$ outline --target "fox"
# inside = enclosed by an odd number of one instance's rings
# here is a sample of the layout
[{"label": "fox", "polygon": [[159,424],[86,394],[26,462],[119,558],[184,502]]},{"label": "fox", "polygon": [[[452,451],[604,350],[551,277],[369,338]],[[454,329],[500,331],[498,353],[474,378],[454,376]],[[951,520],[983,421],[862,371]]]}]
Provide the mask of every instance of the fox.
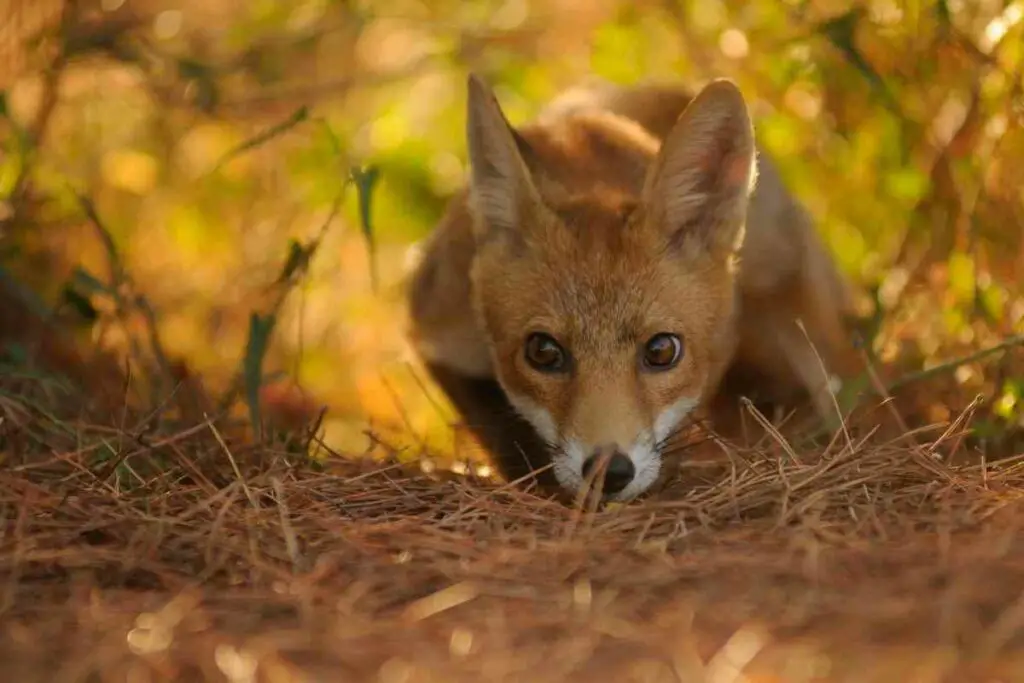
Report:
[{"label": "fox", "polygon": [[576,496],[588,490],[600,475],[599,498],[611,502],[629,501],[649,491],[662,474],[666,444],[736,381],[758,388],[771,402],[803,397],[822,420],[836,414],[835,391],[852,368],[847,324],[855,314],[851,285],[836,264],[807,211],[789,192],[771,158],[758,148],[750,111],[740,88],[729,78],[712,79],[696,92],[682,84],[643,82],[631,86],[594,81],[564,91],[528,122],[513,127],[485,79],[470,72],[466,90],[467,183],[451,199],[439,223],[423,241],[408,280],[406,334],[414,352],[507,479],[535,476],[542,484]]}]

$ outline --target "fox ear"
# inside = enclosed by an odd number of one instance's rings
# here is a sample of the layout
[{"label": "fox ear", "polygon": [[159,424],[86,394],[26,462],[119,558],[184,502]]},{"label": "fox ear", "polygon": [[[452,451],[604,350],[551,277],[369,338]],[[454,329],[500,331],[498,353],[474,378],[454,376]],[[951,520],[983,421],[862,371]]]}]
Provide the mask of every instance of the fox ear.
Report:
[{"label": "fox ear", "polygon": [[710,82],[690,103],[666,138],[645,182],[644,201],[652,221],[676,244],[691,243],[717,254],[730,254],[737,249],[741,240],[748,202],[756,180],[756,154],[753,129],[746,104],[738,88],[730,81],[721,79]]},{"label": "fox ear", "polygon": [[474,228],[478,238],[500,231],[518,231],[530,222],[530,210],[540,204],[540,199],[520,151],[525,144],[514,131],[502,111],[492,91],[478,76],[471,74],[468,80],[467,138],[470,167],[470,204],[475,215]]}]

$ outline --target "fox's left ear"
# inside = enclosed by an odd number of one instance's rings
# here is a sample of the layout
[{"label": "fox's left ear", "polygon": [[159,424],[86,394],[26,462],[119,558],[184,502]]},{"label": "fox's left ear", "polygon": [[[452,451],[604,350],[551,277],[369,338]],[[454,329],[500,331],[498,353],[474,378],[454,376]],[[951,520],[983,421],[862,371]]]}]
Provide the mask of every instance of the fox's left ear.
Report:
[{"label": "fox's left ear", "polygon": [[471,174],[470,187],[470,205],[475,215],[474,228],[478,238],[494,235],[517,236],[532,223],[532,212],[541,207],[541,201],[521,152],[524,142],[519,139],[503,113],[492,91],[479,77],[471,74],[468,79],[467,124],[466,130]]},{"label": "fox's left ear", "polygon": [[663,143],[658,156],[647,176],[644,191],[644,202],[648,212],[648,220],[667,233],[674,243],[693,245],[720,255],[729,255],[739,247],[749,199],[756,179],[756,153],[753,128],[746,104],[738,88],[730,81],[722,79],[710,82],[691,102]]}]

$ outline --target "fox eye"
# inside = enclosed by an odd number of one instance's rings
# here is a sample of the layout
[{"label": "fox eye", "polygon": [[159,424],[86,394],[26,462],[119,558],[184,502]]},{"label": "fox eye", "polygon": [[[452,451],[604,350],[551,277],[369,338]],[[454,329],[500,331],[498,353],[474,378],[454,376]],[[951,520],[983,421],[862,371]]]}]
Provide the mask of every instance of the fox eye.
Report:
[{"label": "fox eye", "polygon": [[567,354],[554,338],[544,333],[532,333],[527,339],[525,347],[525,357],[529,364],[535,369],[542,372],[558,372],[564,369],[567,363]]},{"label": "fox eye", "polygon": [[646,343],[643,350],[643,365],[647,370],[662,371],[670,369],[678,363],[683,354],[683,345],[681,340],[677,335],[666,333],[658,333],[650,338]]}]

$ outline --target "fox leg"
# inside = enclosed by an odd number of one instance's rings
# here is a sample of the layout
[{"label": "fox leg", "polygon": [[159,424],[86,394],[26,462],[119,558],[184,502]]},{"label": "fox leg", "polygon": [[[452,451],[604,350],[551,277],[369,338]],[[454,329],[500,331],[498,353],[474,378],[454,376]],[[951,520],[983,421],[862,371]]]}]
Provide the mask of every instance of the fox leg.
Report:
[{"label": "fox leg", "polygon": [[800,305],[790,321],[780,320],[777,334],[791,368],[810,396],[818,416],[828,424],[833,426],[842,419],[834,395],[842,387],[842,380],[855,376],[862,368],[856,355],[847,321],[854,313],[851,297],[846,285],[830,260],[823,255],[813,260],[805,275],[805,283],[801,290]]},{"label": "fox leg", "polygon": [[818,309],[801,306],[799,298],[777,293],[771,305],[768,299],[745,302],[744,310],[740,317],[740,344],[730,373],[734,393],[753,391],[756,397],[771,404],[791,405],[802,394],[806,394],[818,418],[829,424],[834,424],[838,416],[833,394],[838,380],[833,374],[844,370],[837,365],[830,331],[821,327],[832,319],[822,320],[814,314]]},{"label": "fox leg", "polygon": [[819,418],[829,424],[834,423],[838,417],[834,394],[839,389],[839,378],[834,374],[834,369],[829,362],[828,349],[819,347],[816,340],[821,338],[807,322],[801,319],[804,329],[793,319],[779,318],[772,326],[772,332],[779,350],[797,381],[806,392]]}]

